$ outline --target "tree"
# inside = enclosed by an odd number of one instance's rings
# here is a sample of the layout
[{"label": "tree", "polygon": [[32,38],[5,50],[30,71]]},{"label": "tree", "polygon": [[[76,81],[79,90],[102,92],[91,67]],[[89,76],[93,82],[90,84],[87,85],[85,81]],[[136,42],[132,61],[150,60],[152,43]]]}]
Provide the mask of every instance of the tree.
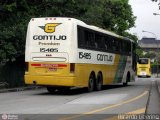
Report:
[{"label": "tree", "polygon": [[[158,2],[158,0],[150,0],[153,2]],[[160,0],[159,0],[158,7],[159,5],[159,10],[160,8]]]},{"label": "tree", "polygon": [[131,7],[128,3],[128,0],[1,0],[0,3],[0,59],[0,64],[15,60],[20,56],[24,56],[25,44],[25,39],[26,35],[27,25],[30,19],[34,17],[46,17],[50,16],[71,17],[79,19],[87,23],[109,30],[121,35],[128,36],[131,38],[135,38],[137,37],[131,35],[126,31],[130,28],[134,26],[136,17],[133,15]]},{"label": "tree", "polygon": [[147,52],[144,56],[144,57],[152,59],[155,59],[157,55],[156,54],[155,52]]},{"label": "tree", "polygon": [[128,4],[128,0],[106,0],[105,3],[103,17],[104,28],[109,29],[112,31],[113,31],[121,35],[124,35],[126,31],[127,30],[131,28],[132,27],[134,27],[136,17],[134,16],[133,15],[132,9],[130,5]]},{"label": "tree", "polygon": [[144,51],[140,48],[137,48],[136,50],[136,54],[140,57],[138,58],[143,58],[144,57],[143,52]]}]

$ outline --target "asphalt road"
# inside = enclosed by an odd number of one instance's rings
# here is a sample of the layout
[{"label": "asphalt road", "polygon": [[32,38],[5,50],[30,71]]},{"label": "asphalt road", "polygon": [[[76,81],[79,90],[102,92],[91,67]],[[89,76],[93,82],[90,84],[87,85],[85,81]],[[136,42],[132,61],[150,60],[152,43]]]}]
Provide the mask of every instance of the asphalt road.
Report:
[{"label": "asphalt road", "polygon": [[[135,80],[137,81],[128,84],[130,85],[125,87],[120,84],[116,85],[105,86],[102,91],[98,91],[87,93],[85,89],[80,89],[72,90],[64,92],[58,92],[54,94],[49,94],[46,89],[42,89],[23,91],[16,92],[0,93],[0,113],[4,118],[6,114],[9,117],[18,117],[18,119],[30,120],[35,120],[35,119],[39,120],[48,118],[48,120],[69,120],[73,119],[75,120],[79,119],[88,120],[99,119],[97,120],[120,119],[124,119],[129,114],[141,114],[139,119],[143,118],[150,114],[160,114],[160,97],[157,88],[156,84],[158,79],[150,78],[141,78]],[[155,115],[151,117],[153,118],[160,119],[160,116]],[[129,116],[132,117],[138,117],[136,116]]]}]

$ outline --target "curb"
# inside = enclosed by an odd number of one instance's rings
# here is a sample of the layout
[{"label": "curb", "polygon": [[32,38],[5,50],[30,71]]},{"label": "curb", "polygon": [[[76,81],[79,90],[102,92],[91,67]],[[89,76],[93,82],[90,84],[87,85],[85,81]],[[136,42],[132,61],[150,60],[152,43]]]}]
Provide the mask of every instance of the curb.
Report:
[{"label": "curb", "polygon": [[160,98],[160,79],[157,79],[156,81],[156,85],[159,96]]},{"label": "curb", "polygon": [[158,88],[159,96],[160,94],[160,80],[158,81],[157,79]]},{"label": "curb", "polygon": [[43,88],[45,87],[39,86],[27,86],[29,87],[24,87],[16,88],[4,89],[0,89],[0,93],[13,92],[23,91],[30,90],[34,90]]}]

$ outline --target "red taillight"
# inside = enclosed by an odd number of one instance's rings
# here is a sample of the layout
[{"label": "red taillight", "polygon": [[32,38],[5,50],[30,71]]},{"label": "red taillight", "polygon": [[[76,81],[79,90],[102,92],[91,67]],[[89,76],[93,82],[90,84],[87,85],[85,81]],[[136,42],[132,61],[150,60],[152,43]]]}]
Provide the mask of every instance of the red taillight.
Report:
[{"label": "red taillight", "polygon": [[70,73],[74,73],[75,71],[75,63],[70,63]]},{"label": "red taillight", "polygon": [[29,65],[29,63],[27,62],[25,62],[25,71],[28,71]]}]

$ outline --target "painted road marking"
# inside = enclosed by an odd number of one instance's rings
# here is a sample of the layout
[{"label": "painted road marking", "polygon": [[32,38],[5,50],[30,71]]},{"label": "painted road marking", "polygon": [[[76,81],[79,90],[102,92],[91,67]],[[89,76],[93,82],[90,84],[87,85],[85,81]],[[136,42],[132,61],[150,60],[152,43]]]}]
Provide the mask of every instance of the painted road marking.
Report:
[{"label": "painted road marking", "polygon": [[87,96],[87,97],[85,96],[78,99],[72,101],[66,104],[77,104],[75,105],[80,104],[116,104],[120,102],[123,102],[124,100],[127,96],[127,94],[99,94],[95,96]]},{"label": "painted road marking", "polygon": [[141,114],[145,113],[146,108],[147,107],[143,108],[130,112],[126,113],[127,114]]},{"label": "painted road marking", "polygon": [[144,92],[138,96],[137,96],[133,98],[120,103],[113,105],[112,105],[102,108],[88,112],[80,114],[82,115],[77,115],[69,117],[58,119],[61,120],[68,120],[80,117],[87,115],[88,115],[100,112],[106,110],[111,109],[109,108],[114,108],[122,105],[127,104],[134,101],[139,99],[148,94],[150,92],[146,91]]}]

